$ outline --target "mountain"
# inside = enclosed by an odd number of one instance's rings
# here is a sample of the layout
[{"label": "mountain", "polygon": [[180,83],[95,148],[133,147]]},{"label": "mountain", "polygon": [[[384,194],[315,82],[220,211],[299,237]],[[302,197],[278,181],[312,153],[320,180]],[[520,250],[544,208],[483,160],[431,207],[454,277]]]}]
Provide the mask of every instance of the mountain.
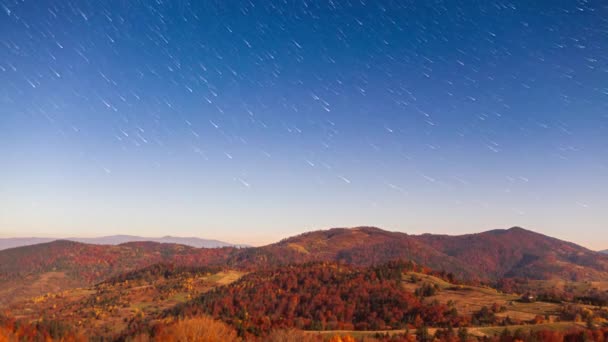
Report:
[{"label": "mountain", "polygon": [[[126,235],[114,235],[110,236],[87,238],[67,238],[62,240],[72,241],[91,244],[110,245],[116,245],[129,242],[144,241],[179,244],[199,248],[237,247],[249,247],[246,245],[233,244],[217,240],[203,239],[195,237],[180,237],[166,236],[158,238]],[[29,238],[0,238],[0,250],[49,242],[59,240],[55,238],[40,238],[33,237]]]},{"label": "mountain", "polygon": [[410,235],[399,232],[391,232],[372,227],[360,227],[351,229],[339,228],[311,232],[285,239],[277,243],[257,248],[247,249],[232,255],[229,262],[233,265],[257,268],[266,265],[281,265],[314,261],[339,261],[354,265],[367,266],[397,259],[410,260],[435,270],[449,272],[462,279],[494,282],[503,278],[523,278],[541,280],[556,278],[567,280],[608,280],[608,257],[580,246],[517,227],[505,230],[494,230],[481,233],[456,236],[427,234],[421,235]]},{"label": "mountain", "polygon": [[[0,341],[3,326],[20,331],[11,319],[37,323],[32,330],[46,329],[38,320],[43,316],[50,333],[64,330],[62,323],[81,333],[125,340],[140,334],[162,332],[168,323],[183,317],[202,314],[229,324],[243,337],[262,338],[276,329],[350,329],[373,330],[413,328],[424,322],[435,328],[449,326],[519,326],[559,313],[569,328],[575,327],[576,309],[568,311],[562,302],[604,306],[608,303],[608,255],[518,227],[457,236],[424,234],[418,235],[386,231],[372,226],[314,231],[291,237],[269,245],[255,248],[197,248],[178,244],[144,241],[102,245],[60,240],[0,251]],[[543,305],[519,301],[521,293],[533,292]],[[608,317],[599,312],[597,317]]]},{"label": "mountain", "polygon": [[410,235],[400,232],[391,232],[373,227],[358,227],[354,228],[336,228],[305,233],[300,235],[285,239],[277,243],[261,247],[245,249],[232,255],[229,264],[256,269],[265,266],[274,266],[315,261],[338,261],[359,266],[368,266],[382,263],[393,260],[410,260],[437,270],[445,270],[467,278],[478,278],[476,274],[465,264],[453,257],[447,255],[417,240],[415,236]]},{"label": "mountain", "polygon": [[601,252],[599,253],[608,254],[608,250],[604,250],[600,251]]},{"label": "mountain", "polygon": [[485,275],[488,279],[515,278],[522,278],[546,280],[553,278],[568,280],[608,280],[608,257],[580,246],[517,227],[505,230],[494,230],[481,233],[456,236],[424,234],[416,237],[418,241],[432,247],[448,256],[453,257],[464,263],[477,273]]},{"label": "mountain", "polygon": [[179,244],[199,248],[238,247],[250,247],[245,245],[234,244],[217,240],[197,238],[198,237],[182,237],[166,236],[158,238],[150,237],[145,237],[125,235],[112,235],[114,236],[109,236],[93,238],[69,238],[68,240],[91,244],[114,245],[130,242],[145,241],[161,243]]},{"label": "mountain", "polygon": [[236,248],[230,247],[207,249],[182,245],[151,242],[133,242],[117,245],[88,244],[63,240],[0,251],[0,305],[24,297],[94,284],[120,274],[161,262],[185,266],[216,266],[247,272],[269,269],[276,267],[311,262],[334,262],[365,267],[378,265],[395,260],[405,260],[442,273],[449,277],[469,282],[496,283],[505,279],[580,281],[608,281],[608,255],[592,251],[577,245],[520,228],[515,228],[456,236],[424,234],[418,235],[387,231],[372,227],[356,227],[315,231],[288,238],[276,243],[256,248]]}]

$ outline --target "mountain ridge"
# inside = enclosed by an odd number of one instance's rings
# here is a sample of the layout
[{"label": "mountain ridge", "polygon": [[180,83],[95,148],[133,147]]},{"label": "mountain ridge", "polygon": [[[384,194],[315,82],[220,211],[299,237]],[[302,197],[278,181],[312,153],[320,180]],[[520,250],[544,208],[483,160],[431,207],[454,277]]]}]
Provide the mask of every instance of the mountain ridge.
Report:
[{"label": "mountain ridge", "polygon": [[490,275],[493,279],[506,278],[528,278],[533,279],[553,277],[572,280],[583,279],[605,279],[608,274],[608,259],[604,255],[573,243],[555,238],[518,227],[508,229],[494,230],[473,234],[450,236],[441,236],[426,234],[417,236],[420,240],[434,247],[447,255],[453,256],[471,266],[478,272]]},{"label": "mountain ridge", "polygon": [[179,266],[215,266],[247,272],[294,264],[313,262],[333,262],[366,267],[399,260],[410,261],[419,266],[470,282],[494,284],[506,279],[585,281],[608,281],[608,255],[593,251],[572,243],[520,228],[487,231],[482,233],[459,235],[411,235],[401,232],[393,232],[374,227],[354,227],[312,231],[293,236],[265,246],[244,248],[225,247],[221,248],[198,248],[177,244],[144,241],[123,243],[118,245],[98,245],[62,240],[0,251],[0,304],[12,301],[21,293],[30,297],[47,292],[49,288],[57,290],[91,285],[122,273],[133,271],[157,263],[170,263]]},{"label": "mountain ridge", "polygon": [[5,238],[0,238],[0,251],[3,250],[44,243],[60,240],[72,241],[91,244],[104,245],[117,245],[129,242],[144,241],[148,241],[162,243],[171,243],[180,244],[197,248],[241,247],[249,247],[248,245],[242,244],[235,244],[213,239],[207,239],[195,237],[179,237],[168,235],[161,237],[146,237],[131,235],[118,234],[114,235],[86,238],[71,237],[67,238],[51,238],[29,237]]}]

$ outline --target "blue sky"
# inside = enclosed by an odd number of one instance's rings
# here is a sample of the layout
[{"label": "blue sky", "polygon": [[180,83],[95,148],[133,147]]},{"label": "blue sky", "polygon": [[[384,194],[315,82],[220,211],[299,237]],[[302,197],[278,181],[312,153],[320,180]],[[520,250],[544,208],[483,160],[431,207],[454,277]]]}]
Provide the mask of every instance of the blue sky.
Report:
[{"label": "blue sky", "polygon": [[608,174],[608,6],[600,1],[549,1],[532,4],[523,1],[431,2],[235,2],[228,4],[180,1],[28,2],[0,1],[0,195],[0,236],[94,236],[116,234],[200,236],[254,244],[268,243],[305,230],[342,226],[371,225],[412,233],[427,232],[457,234],[518,225],[594,248],[608,248],[606,233]]}]

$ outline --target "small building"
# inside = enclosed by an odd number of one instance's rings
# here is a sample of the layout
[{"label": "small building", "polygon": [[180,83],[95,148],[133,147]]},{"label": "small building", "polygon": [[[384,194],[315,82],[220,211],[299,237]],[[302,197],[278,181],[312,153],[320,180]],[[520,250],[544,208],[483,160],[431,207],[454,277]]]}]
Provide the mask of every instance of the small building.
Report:
[{"label": "small building", "polygon": [[523,302],[527,303],[531,303],[536,302],[537,299],[535,295],[531,293],[527,292],[529,293],[523,294],[520,300]]}]

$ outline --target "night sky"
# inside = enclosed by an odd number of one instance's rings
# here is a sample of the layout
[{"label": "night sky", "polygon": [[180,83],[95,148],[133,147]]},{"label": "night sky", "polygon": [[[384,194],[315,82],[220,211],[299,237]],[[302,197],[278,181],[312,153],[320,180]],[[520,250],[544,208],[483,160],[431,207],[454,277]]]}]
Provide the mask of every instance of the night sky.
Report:
[{"label": "night sky", "polygon": [[597,249],[608,247],[608,105],[608,3],[604,1],[217,1],[44,1],[0,0],[0,236],[96,236],[113,234],[198,236],[252,244],[268,243],[305,230],[370,225],[412,233],[461,234],[517,225]]}]

